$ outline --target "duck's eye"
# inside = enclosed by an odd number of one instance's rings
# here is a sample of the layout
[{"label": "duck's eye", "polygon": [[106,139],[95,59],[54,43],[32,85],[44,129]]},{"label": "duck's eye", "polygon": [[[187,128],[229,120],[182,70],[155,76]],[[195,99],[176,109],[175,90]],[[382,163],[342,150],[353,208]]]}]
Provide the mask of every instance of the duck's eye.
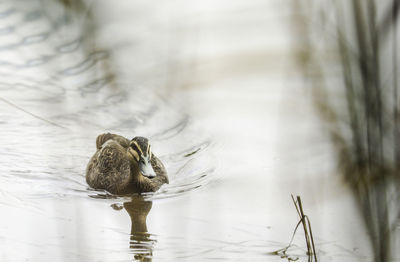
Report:
[{"label": "duck's eye", "polygon": [[134,158],[135,160],[139,162],[139,155],[134,149],[130,148],[129,147],[129,151]]}]

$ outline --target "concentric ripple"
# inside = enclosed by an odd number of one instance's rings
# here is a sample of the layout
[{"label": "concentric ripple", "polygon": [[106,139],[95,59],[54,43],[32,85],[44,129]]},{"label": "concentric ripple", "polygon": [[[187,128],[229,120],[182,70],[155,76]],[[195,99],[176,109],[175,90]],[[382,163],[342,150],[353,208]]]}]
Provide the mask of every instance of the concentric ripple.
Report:
[{"label": "concentric ripple", "polygon": [[114,71],[106,66],[110,61],[110,52],[106,49],[90,46],[92,30],[85,31],[75,18],[80,16],[59,3],[48,1],[50,14],[43,9],[39,1],[9,1],[0,5],[0,39],[3,43],[0,47],[0,110],[2,134],[0,141],[1,166],[0,193],[6,197],[0,200],[2,204],[13,205],[13,199],[24,198],[31,199],[76,196],[88,197],[88,195],[109,196],[107,192],[90,191],[84,179],[86,165],[95,149],[95,140],[98,135],[104,132],[118,133],[129,138],[140,135],[149,137],[155,154],[159,156],[166,166],[171,183],[163,187],[157,194],[149,196],[154,199],[170,197],[204,186],[212,181],[212,174],[215,168],[212,158],[213,144],[212,140],[195,128],[190,117],[182,113],[172,105],[167,103],[165,98],[154,92],[154,88],[133,83],[121,82]]}]

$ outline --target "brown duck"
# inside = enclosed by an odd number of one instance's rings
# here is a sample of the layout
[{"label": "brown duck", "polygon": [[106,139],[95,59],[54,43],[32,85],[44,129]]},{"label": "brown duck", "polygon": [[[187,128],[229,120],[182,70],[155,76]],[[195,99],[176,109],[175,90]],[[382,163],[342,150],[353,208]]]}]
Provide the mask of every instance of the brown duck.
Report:
[{"label": "brown duck", "polygon": [[98,136],[96,140],[96,146],[97,150],[88,163],[86,171],[86,180],[89,186],[96,189],[104,189],[113,194],[123,194],[149,192],[156,192],[163,184],[168,183],[168,177],[164,166],[160,160],[151,152],[151,148],[147,138],[141,137],[136,137],[130,140],[115,134],[106,133]]}]

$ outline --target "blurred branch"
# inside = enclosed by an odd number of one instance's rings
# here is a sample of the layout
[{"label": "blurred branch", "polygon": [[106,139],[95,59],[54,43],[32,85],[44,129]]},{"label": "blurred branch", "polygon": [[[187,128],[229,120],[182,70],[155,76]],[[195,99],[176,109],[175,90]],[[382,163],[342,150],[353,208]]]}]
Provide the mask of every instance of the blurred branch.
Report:
[{"label": "blurred branch", "polygon": [[[337,37],[336,42],[325,42],[324,47],[313,39],[317,29],[307,22],[315,11],[312,3],[293,2],[296,19],[296,43],[301,43],[297,58],[298,65],[305,78],[312,88],[314,103],[322,121],[327,124],[329,134],[335,149],[339,167],[344,178],[349,184],[359,204],[375,253],[375,260],[383,262],[390,260],[394,240],[393,227],[400,219],[397,202],[400,198],[400,179],[398,169],[400,165],[400,151],[398,123],[397,44],[398,1],[389,1],[390,11],[385,12],[383,22],[378,23],[377,18],[382,3],[374,0],[353,0],[349,1],[336,1],[334,10],[335,18],[333,25],[336,29]],[[331,65],[326,63],[324,56],[326,48],[337,48],[338,65],[342,74],[332,76]],[[392,72],[393,76],[391,85],[381,79],[381,75]],[[333,10],[321,6],[318,17],[322,17]],[[391,50],[391,63],[384,63],[385,55]],[[337,80],[341,80],[343,86],[330,86]],[[382,49],[391,44],[393,49]],[[318,23],[324,23],[321,19]]]},{"label": "blurred branch", "polygon": [[391,30],[397,31],[396,30],[397,21],[400,7],[400,2],[396,0],[393,0],[385,12],[382,21],[378,26],[377,28],[379,33],[379,37],[383,39],[387,37]]}]

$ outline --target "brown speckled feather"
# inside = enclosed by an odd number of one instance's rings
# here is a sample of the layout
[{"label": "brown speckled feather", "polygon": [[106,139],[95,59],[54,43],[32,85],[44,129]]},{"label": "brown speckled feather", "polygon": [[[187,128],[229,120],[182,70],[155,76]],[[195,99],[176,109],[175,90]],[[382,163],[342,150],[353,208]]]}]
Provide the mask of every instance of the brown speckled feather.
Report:
[{"label": "brown speckled feather", "polygon": [[96,140],[96,148],[97,150],[87,165],[86,174],[86,180],[89,186],[96,189],[104,189],[114,194],[121,194],[147,192],[153,192],[158,190],[163,184],[168,183],[168,177],[164,166],[158,158],[152,155],[151,164],[156,175],[154,178],[149,178],[140,174],[136,163],[129,157],[127,152],[130,141],[122,136],[107,133],[98,136]]}]

